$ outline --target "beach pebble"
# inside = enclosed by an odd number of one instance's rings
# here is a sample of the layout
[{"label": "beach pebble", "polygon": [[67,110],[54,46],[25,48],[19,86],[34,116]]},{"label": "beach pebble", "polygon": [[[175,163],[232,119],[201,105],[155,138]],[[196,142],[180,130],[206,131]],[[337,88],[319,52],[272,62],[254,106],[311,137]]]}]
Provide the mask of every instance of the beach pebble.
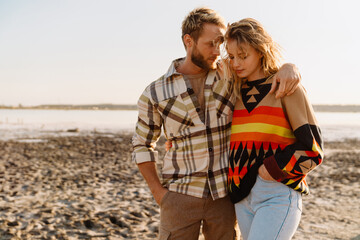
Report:
[{"label": "beach pebble", "polygon": [[[40,141],[26,142],[0,141],[0,239],[157,239],[159,231],[159,209],[137,167],[131,160],[131,134],[113,135],[113,137],[104,137],[99,134],[89,136],[49,137]],[[360,235],[359,228],[360,222],[358,208],[360,204],[360,155],[357,151],[360,142],[350,142],[325,145],[335,149],[329,156],[325,157],[323,164],[310,173],[307,178],[311,194],[303,197],[303,213],[300,225],[293,239],[355,239]],[[163,146],[164,138],[158,143],[160,159],[164,154]],[[162,166],[161,160],[157,165]]]}]

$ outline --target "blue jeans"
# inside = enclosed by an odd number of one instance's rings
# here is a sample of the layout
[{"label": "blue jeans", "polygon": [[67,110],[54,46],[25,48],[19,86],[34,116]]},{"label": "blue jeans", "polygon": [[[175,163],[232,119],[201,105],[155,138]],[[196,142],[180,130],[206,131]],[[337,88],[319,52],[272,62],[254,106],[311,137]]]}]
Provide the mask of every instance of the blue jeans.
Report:
[{"label": "blue jeans", "polygon": [[299,224],[302,210],[302,201],[301,194],[279,182],[265,180],[258,176],[256,182],[249,195],[241,201],[235,204],[236,215],[242,236],[244,240],[260,240],[264,239],[269,240],[275,239],[279,240],[281,239],[288,240],[292,238]]}]

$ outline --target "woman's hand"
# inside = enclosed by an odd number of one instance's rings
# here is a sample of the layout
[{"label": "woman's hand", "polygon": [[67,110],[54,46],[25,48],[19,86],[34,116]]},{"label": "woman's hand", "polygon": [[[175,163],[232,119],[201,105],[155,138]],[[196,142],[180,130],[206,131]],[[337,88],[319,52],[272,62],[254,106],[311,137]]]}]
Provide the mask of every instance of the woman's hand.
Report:
[{"label": "woman's hand", "polygon": [[[271,88],[270,93],[274,93],[276,89],[276,93],[275,98],[279,98],[290,95],[296,90],[301,79],[301,77],[300,73],[298,69],[294,64],[286,63],[279,70],[273,77],[273,82]],[[279,82],[279,87],[278,85]]]},{"label": "woman's hand", "polygon": [[169,140],[168,139],[165,143],[165,147],[166,151],[169,151],[172,146],[172,142]]},{"label": "woman's hand", "polygon": [[258,173],[261,178],[265,180],[272,181],[276,181],[269,173],[266,168],[264,164],[262,164],[258,170]]}]

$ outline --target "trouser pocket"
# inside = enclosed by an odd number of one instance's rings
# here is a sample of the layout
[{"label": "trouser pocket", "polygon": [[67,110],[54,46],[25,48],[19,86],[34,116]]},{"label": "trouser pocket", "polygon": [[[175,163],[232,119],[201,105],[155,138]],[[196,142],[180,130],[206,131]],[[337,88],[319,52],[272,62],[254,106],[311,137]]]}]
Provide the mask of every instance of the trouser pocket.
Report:
[{"label": "trouser pocket", "polygon": [[302,212],[302,194],[298,192],[296,192],[297,196],[297,205],[298,209]]},{"label": "trouser pocket", "polygon": [[170,231],[167,230],[161,227],[160,226],[159,233],[159,240],[165,240],[169,239],[170,235]]},{"label": "trouser pocket", "polygon": [[170,191],[168,191],[168,193],[167,191],[161,200],[160,204],[158,205],[161,206],[162,206],[165,201],[168,197],[170,193]]}]

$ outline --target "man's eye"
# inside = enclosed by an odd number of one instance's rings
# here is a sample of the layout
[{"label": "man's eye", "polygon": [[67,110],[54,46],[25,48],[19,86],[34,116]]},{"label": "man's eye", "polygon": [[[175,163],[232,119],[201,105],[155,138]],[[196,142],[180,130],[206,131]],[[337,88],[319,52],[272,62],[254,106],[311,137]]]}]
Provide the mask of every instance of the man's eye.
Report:
[{"label": "man's eye", "polygon": [[229,56],[229,59],[232,60],[235,58],[233,56]]},{"label": "man's eye", "polygon": [[218,40],[214,40],[212,41],[208,44],[212,47],[219,47],[222,43],[222,42]]}]

